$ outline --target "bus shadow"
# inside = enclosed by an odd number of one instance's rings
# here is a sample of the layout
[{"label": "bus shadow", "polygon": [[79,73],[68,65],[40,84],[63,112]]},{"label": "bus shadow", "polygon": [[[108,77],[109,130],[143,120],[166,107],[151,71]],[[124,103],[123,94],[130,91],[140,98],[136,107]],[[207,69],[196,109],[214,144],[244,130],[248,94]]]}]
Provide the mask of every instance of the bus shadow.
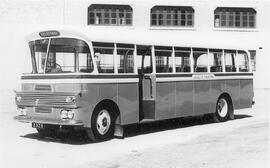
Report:
[{"label": "bus shadow", "polygon": [[[131,137],[139,135],[148,134],[152,133],[159,132],[176,129],[189,127],[196,126],[200,125],[213,124],[213,122],[207,118],[203,116],[196,116],[194,117],[188,117],[175,119],[171,119],[160,121],[150,123],[146,123],[136,124],[125,126],[124,131],[125,132],[124,137]],[[252,117],[251,115],[239,114],[238,114],[234,116],[234,120],[244,119],[247,118]]]},{"label": "bus shadow", "polygon": [[20,137],[25,138],[27,138],[36,140],[46,142],[50,142],[66,144],[77,145],[81,145],[93,143],[93,142],[89,140],[90,139],[86,136],[85,132],[81,131],[76,131],[71,130],[71,131],[60,132],[53,136],[47,137],[43,137],[36,133],[27,134],[23,136]]},{"label": "bus shadow", "polygon": [[[153,122],[149,123],[145,123],[135,124],[124,126],[124,138],[134,137],[135,136],[154,133],[182,128],[208,124],[213,124],[213,122],[205,117],[201,116],[197,116],[195,117],[188,117],[175,119],[171,119]],[[26,135],[20,137],[34,139],[39,141],[48,142],[67,144],[74,145],[81,145],[94,143],[88,139],[84,131],[77,131],[71,130],[69,131],[63,132],[59,132],[57,135],[49,137],[42,137],[37,133],[26,134]],[[235,115],[235,120],[243,119],[247,118],[252,117],[251,115],[237,114],[239,115]]]}]

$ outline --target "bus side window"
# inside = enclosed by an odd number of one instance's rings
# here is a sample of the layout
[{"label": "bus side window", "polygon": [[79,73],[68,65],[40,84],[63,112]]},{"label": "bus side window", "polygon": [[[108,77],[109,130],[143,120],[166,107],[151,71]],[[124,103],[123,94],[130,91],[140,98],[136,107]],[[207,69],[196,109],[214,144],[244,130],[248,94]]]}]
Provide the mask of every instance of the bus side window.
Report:
[{"label": "bus side window", "polygon": [[176,72],[189,72],[191,71],[190,66],[190,49],[181,49],[175,48],[175,62]]},{"label": "bus side window", "polygon": [[234,61],[235,55],[235,53],[233,52],[225,52],[224,58],[225,62],[225,71],[228,72],[236,72],[235,59]]},{"label": "bus side window", "polygon": [[142,56],[145,55],[144,62],[144,66],[143,73],[151,73],[153,72],[152,59],[151,52],[151,48],[150,48],[147,46],[143,46],[141,47],[137,47],[137,62],[138,74],[141,74],[142,72]]},{"label": "bus side window", "polygon": [[196,51],[194,48],[193,52],[194,68],[194,72],[207,72],[208,62],[208,56],[206,50],[205,51],[202,49]]},{"label": "bus side window", "polygon": [[165,73],[172,72],[173,63],[172,60],[172,47],[155,47],[156,66],[156,72],[159,73]]},{"label": "bus side window", "polygon": [[243,51],[238,51],[237,58],[238,66],[239,68],[239,72],[249,72],[249,62],[247,53]]},{"label": "bus side window", "polygon": [[219,51],[212,51],[210,50],[209,54],[210,68],[210,72],[222,72],[222,51],[218,52]]},{"label": "bus side window", "polygon": [[114,73],[114,45],[113,43],[109,43],[93,42],[94,54],[94,58],[97,65],[98,71],[100,73]]},{"label": "bus side window", "polygon": [[94,70],[93,63],[91,57],[91,55],[89,53],[85,54],[86,53],[82,53],[78,55],[79,63],[79,72],[85,72],[90,73]]},{"label": "bus side window", "polygon": [[134,45],[126,44],[117,44],[117,61],[118,73],[134,73]]}]

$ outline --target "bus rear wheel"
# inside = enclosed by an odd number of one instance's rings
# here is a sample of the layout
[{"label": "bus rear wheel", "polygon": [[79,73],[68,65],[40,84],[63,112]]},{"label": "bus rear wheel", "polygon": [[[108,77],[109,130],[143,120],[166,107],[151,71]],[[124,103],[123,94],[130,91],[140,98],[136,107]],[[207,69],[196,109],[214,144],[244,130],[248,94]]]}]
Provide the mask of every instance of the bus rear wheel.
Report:
[{"label": "bus rear wheel", "polygon": [[106,108],[101,108],[103,107],[95,109],[93,114],[91,123],[91,127],[90,131],[88,128],[87,133],[88,137],[93,141],[95,141],[95,142],[108,140],[112,138],[113,138],[115,123],[115,116],[114,116],[112,111]]},{"label": "bus rear wheel", "polygon": [[215,122],[224,122],[230,119],[233,119],[233,109],[231,101],[229,101],[229,99],[225,96],[223,96],[219,98],[216,104],[216,111],[213,115],[212,113],[212,117],[214,121]]}]

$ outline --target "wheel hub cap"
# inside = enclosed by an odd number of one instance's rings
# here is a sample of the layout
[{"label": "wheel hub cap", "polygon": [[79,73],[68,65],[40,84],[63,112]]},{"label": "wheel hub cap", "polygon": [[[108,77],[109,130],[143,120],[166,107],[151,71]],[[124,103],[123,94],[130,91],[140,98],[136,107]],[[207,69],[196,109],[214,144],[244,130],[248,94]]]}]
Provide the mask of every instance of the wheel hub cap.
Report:
[{"label": "wheel hub cap", "polygon": [[217,111],[220,116],[221,117],[225,117],[227,115],[228,111],[228,104],[226,100],[222,98],[222,99],[219,100],[217,107]]},{"label": "wheel hub cap", "polygon": [[101,110],[98,114],[96,128],[97,126],[97,131],[102,135],[106,134],[108,131],[110,127],[111,121],[111,119],[108,111],[106,110]]}]

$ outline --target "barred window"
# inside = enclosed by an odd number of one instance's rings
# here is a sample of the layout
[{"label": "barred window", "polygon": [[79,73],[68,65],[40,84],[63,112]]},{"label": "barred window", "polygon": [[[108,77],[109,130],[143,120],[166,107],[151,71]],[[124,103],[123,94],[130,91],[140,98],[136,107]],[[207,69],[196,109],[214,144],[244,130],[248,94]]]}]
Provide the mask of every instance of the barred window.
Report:
[{"label": "barred window", "polygon": [[219,7],[215,9],[214,14],[214,26],[216,27],[220,27],[239,28],[255,28],[256,26],[256,11],[252,8],[231,8],[223,7]]},{"label": "barred window", "polygon": [[190,72],[191,68],[190,70],[190,57],[191,49],[189,48],[185,48],[175,47],[175,62],[176,72]]},{"label": "barred window", "polygon": [[117,44],[117,59],[118,73],[134,73],[134,45],[132,44]]},{"label": "barred window", "polygon": [[194,10],[192,7],[178,6],[153,6],[155,7],[151,8],[151,26],[165,26],[184,27],[193,27],[194,25]]},{"label": "barred window", "polygon": [[132,8],[128,5],[111,5],[97,4],[93,4],[88,7],[88,25],[108,25],[127,26],[131,26],[132,24]]},{"label": "barred window", "polygon": [[172,60],[172,47],[160,46],[155,46],[156,65],[156,72],[159,73],[165,73],[172,72],[173,63]]}]

